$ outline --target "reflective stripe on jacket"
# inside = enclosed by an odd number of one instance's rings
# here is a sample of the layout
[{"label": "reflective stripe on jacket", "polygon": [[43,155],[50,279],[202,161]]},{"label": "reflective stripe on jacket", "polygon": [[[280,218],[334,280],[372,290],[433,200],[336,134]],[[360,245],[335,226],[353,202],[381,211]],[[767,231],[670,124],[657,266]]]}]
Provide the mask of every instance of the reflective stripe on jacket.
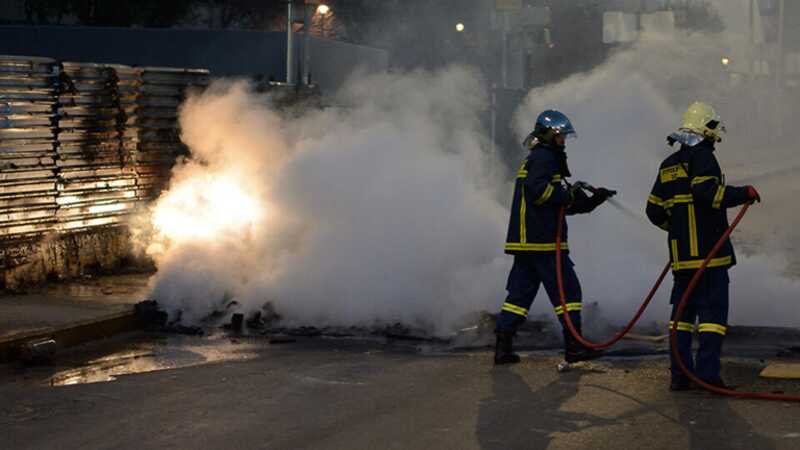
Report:
[{"label": "reflective stripe on jacket", "polygon": [[[517,173],[505,249],[507,254],[516,254],[528,252],[555,252],[555,237],[559,211],[562,205],[569,203],[569,194],[563,182],[562,166],[559,162],[559,158],[565,158],[561,151],[539,143],[530,152]],[[566,222],[562,231],[562,249],[568,251],[568,235]]]},{"label": "reflective stripe on jacket", "polygon": [[[672,154],[660,165],[659,172],[647,202],[646,213],[652,223],[668,232],[668,244],[673,272],[696,270],[728,227],[726,209],[744,204],[748,199],[746,187],[725,186],[723,174],[713,153],[714,147],[710,141],[704,141],[694,147],[682,146],[680,150]],[[728,239],[708,267],[730,267],[737,263],[732,243]]]}]

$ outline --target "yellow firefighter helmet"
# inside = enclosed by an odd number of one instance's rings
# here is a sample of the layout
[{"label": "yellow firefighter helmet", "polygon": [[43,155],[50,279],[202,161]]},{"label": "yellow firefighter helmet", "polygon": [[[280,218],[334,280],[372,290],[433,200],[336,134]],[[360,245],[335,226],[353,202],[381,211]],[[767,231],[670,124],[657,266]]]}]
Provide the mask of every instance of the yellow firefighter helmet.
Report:
[{"label": "yellow firefighter helmet", "polygon": [[694,133],[716,142],[720,142],[721,138],[720,134],[726,131],[721,122],[721,118],[714,108],[708,104],[699,101],[691,104],[683,116],[683,122],[680,131],[686,131]]}]

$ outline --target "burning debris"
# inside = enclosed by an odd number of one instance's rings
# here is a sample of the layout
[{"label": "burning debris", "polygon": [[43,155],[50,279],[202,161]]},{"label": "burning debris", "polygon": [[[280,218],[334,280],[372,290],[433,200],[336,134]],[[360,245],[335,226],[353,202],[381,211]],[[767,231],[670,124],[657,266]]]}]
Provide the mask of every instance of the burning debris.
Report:
[{"label": "burning debris", "polygon": [[51,338],[43,338],[26,342],[19,350],[19,355],[21,360],[28,364],[46,364],[51,362],[55,356],[58,346],[55,340]]},{"label": "burning debris", "polygon": [[[396,323],[385,325],[336,327],[338,326],[288,326],[284,324],[281,316],[276,313],[271,303],[264,303],[262,310],[246,314],[239,311],[240,305],[234,301],[223,302],[220,308],[201,320],[202,325],[182,325],[180,311],[172,321],[168,313],[154,300],[147,300],[135,305],[136,316],[142,326],[149,330],[180,334],[197,335],[211,334],[215,330],[224,330],[235,334],[255,337],[262,336],[269,338],[271,343],[284,343],[293,342],[298,338],[363,338],[367,339],[379,337],[391,341],[446,343],[450,344],[481,341],[480,347],[485,346],[494,328],[495,316],[485,312],[475,314],[471,318],[477,321],[472,325],[463,327],[457,333],[445,338],[433,335],[425,329]],[[549,328],[544,322],[531,322],[522,329],[522,334],[537,335]]]}]

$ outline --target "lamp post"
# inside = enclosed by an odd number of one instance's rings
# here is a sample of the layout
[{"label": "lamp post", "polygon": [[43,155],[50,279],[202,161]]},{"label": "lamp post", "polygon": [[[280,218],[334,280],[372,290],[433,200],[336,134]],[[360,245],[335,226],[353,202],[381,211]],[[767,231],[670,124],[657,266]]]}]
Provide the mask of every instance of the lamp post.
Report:
[{"label": "lamp post", "polygon": [[293,4],[292,0],[287,0],[287,46],[286,69],[286,82],[289,86],[294,84],[294,75],[293,40]]},{"label": "lamp post", "polygon": [[325,27],[326,17],[330,13],[330,9],[327,5],[323,3],[317,7],[316,12],[321,15],[320,22],[320,34],[322,37],[326,37]]},{"label": "lamp post", "polygon": [[[303,49],[302,74],[301,83],[307,85],[311,85],[310,62],[311,57],[310,36],[312,17],[315,14],[320,14],[323,22],[326,15],[331,11],[330,7],[325,4],[306,3],[304,0],[303,41]],[[321,25],[321,35],[323,35],[323,25]]]}]

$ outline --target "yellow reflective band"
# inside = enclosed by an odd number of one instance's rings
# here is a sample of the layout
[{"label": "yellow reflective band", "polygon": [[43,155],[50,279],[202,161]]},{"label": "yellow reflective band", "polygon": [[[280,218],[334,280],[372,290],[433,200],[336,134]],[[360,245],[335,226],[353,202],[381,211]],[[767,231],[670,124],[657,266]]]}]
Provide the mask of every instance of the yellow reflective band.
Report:
[{"label": "yellow reflective band", "polygon": [[723,201],[726,189],[726,186],[722,185],[718,186],[716,194],[713,200],[712,207],[716,209],[720,209],[721,207],[722,201]]},{"label": "yellow reflective band", "polygon": [[521,169],[517,172],[517,178],[527,178],[528,172],[527,170]]},{"label": "yellow reflective band", "polygon": [[661,201],[663,202],[658,206],[661,206],[668,209],[673,207],[676,204],[690,203],[689,204],[693,203],[693,198],[692,194],[680,194],[669,199]]},{"label": "yellow reflective band", "polygon": [[561,182],[562,180],[562,176],[560,175],[554,175],[551,181],[557,183]]},{"label": "yellow reflective band", "polygon": [[674,165],[674,166],[666,167],[660,170],[660,179],[661,183],[665,183],[674,181],[680,178],[688,178],[688,174],[682,165]]},{"label": "yellow reflective band", "polygon": [[726,335],[727,327],[719,324],[713,323],[700,323],[697,330],[701,333],[716,333],[722,335]]},{"label": "yellow reflective band", "polygon": [[[677,327],[677,331],[692,332],[694,331],[694,324],[686,322],[679,321]],[[674,321],[670,321],[669,324],[669,329],[671,330],[674,324]]]},{"label": "yellow reflective band", "polygon": [[534,200],[534,205],[538,206],[543,204],[544,203],[548,200],[549,200],[554,191],[554,189],[552,185],[548,184],[540,198],[535,201]]},{"label": "yellow reflective band", "polygon": [[656,205],[659,206],[663,207],[665,203],[665,201],[658,197],[654,195],[650,195],[648,199],[648,202]]},{"label": "yellow reflective band", "polygon": [[698,241],[697,228],[696,219],[695,208],[693,204],[688,205],[689,236],[690,256],[695,257],[699,256]]},{"label": "yellow reflective band", "polygon": [[691,184],[692,186],[706,182],[712,180],[718,180],[718,177],[712,176],[703,176],[699,177],[696,177],[692,179]]},{"label": "yellow reflective band", "polygon": [[[566,303],[567,309],[568,312],[581,311],[582,309],[582,303],[580,302],[573,302],[569,303]],[[556,314],[558,315],[562,315],[564,311],[562,306],[558,306],[554,308]]]},{"label": "yellow reflective band", "polygon": [[[556,243],[505,243],[505,250],[514,251],[556,251]],[[568,250],[569,246],[567,242],[564,242],[560,245],[562,250]]]},{"label": "yellow reflective band", "polygon": [[648,202],[664,208],[672,208],[675,204],[684,203],[693,203],[693,198],[692,194],[680,194],[668,199],[664,200],[654,195],[649,195]]},{"label": "yellow reflective band", "polygon": [[[673,270],[699,269],[703,262],[702,258],[697,260],[685,261],[681,261],[673,260]],[[726,257],[716,258],[711,260],[707,267],[710,268],[728,266],[732,264],[732,259],[731,255]]]},{"label": "yellow reflective band", "polygon": [[525,190],[524,185],[521,189],[521,194],[520,217],[520,242],[524,244],[527,240],[526,231],[526,207]]},{"label": "yellow reflective band", "polygon": [[507,302],[503,304],[502,311],[506,311],[515,314],[525,317],[527,317],[528,311],[527,309],[514,305],[510,303]]},{"label": "yellow reflective band", "polygon": [[674,264],[679,261],[678,246],[678,242],[676,239],[672,239],[674,240],[671,240],[671,250],[672,254],[673,266],[674,268]]},{"label": "yellow reflective band", "polygon": [[670,207],[675,204],[684,203],[693,203],[693,194],[679,194],[670,199],[669,199],[664,202]]}]

